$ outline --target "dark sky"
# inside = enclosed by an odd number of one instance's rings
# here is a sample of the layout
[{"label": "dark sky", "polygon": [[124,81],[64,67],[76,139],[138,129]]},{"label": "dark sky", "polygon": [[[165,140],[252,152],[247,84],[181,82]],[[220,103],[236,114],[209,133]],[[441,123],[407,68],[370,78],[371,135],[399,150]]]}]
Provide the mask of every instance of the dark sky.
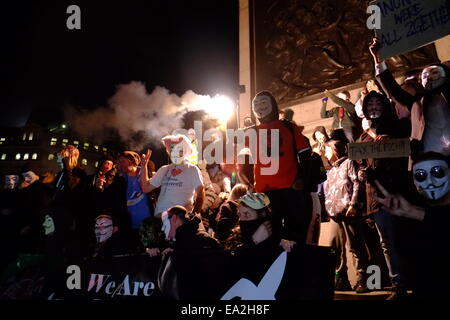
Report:
[{"label": "dark sky", "polygon": [[[0,126],[20,125],[27,117],[32,107],[34,117],[41,121],[54,120],[64,104],[93,108],[106,104],[107,99],[114,94],[116,85],[136,80],[145,82],[150,92],[157,84],[179,95],[190,89],[197,93],[214,95],[219,93],[237,97],[238,75],[238,0],[203,0],[91,1],[17,1],[2,2],[2,49],[4,57],[1,63],[2,90],[0,100],[3,113],[0,119]],[[81,30],[68,30],[66,26],[67,14],[66,9],[72,3],[81,7]]]}]

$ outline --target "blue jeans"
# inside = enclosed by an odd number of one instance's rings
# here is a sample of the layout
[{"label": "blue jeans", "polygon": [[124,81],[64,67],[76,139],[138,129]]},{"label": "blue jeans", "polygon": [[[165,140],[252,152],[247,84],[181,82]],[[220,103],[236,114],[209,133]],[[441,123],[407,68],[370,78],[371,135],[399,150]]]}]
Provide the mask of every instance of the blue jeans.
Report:
[{"label": "blue jeans", "polygon": [[397,252],[395,248],[395,237],[392,219],[391,215],[388,211],[381,210],[374,214],[375,222],[380,239],[381,245],[382,250],[385,257],[386,264],[388,268],[391,281],[393,285],[404,285],[405,280],[400,270],[400,260]]}]

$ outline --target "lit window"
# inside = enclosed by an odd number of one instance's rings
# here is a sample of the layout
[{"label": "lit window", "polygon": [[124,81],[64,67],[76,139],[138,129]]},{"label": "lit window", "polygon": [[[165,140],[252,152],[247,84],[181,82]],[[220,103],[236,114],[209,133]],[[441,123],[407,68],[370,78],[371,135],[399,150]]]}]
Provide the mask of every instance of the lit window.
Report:
[{"label": "lit window", "polygon": [[33,153],[32,158],[34,160],[38,159],[37,158],[37,153]]},{"label": "lit window", "polygon": [[79,141],[74,141],[73,144],[74,142],[74,146],[78,146],[79,145]]},{"label": "lit window", "polygon": [[6,138],[0,138],[0,145],[4,143],[3,142],[7,141],[6,140]]},{"label": "lit window", "polygon": [[29,134],[29,136],[28,140],[31,141],[33,140],[33,136],[34,136],[33,132]]},{"label": "lit window", "polygon": [[48,159],[49,160],[54,160],[54,154],[49,154]]},{"label": "lit window", "polygon": [[84,143],[84,149],[88,149],[89,147],[89,143]]},{"label": "lit window", "polygon": [[99,146],[97,145],[95,145],[94,148],[97,152],[99,150]]},{"label": "lit window", "polygon": [[103,147],[103,151],[106,152],[107,150],[107,148],[105,147]]},{"label": "lit window", "polygon": [[29,159],[29,155],[27,152],[25,155],[24,153],[23,160],[28,160]]},{"label": "lit window", "polygon": [[96,161],[95,164],[95,168],[99,167],[98,166],[98,161]]},{"label": "lit window", "polygon": [[23,140],[26,140],[26,135],[28,134],[24,133],[23,136]]},{"label": "lit window", "polygon": [[63,139],[62,142],[62,146],[66,146],[68,142],[68,139]]},{"label": "lit window", "polygon": [[57,138],[51,138],[50,146],[51,144],[51,146],[55,146],[57,142]]},{"label": "lit window", "polygon": [[3,155],[2,153],[1,160],[6,160],[6,154],[4,153]]},{"label": "lit window", "polygon": [[87,159],[82,159],[82,165],[87,165]]},{"label": "lit window", "polygon": [[20,160],[21,158],[21,154],[19,153],[17,153],[15,157],[16,160]]}]

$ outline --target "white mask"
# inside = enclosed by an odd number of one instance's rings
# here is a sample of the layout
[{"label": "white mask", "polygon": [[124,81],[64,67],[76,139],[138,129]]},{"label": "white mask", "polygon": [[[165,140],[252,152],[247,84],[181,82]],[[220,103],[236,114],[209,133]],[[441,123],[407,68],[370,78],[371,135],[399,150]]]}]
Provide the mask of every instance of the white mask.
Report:
[{"label": "white mask", "polygon": [[416,163],[413,167],[414,182],[419,192],[429,200],[438,200],[445,196],[449,191],[449,170],[448,166],[446,162],[442,160],[427,160]]},{"label": "white mask", "polygon": [[366,107],[369,118],[370,119],[377,119],[381,117],[383,112],[383,108],[382,101],[377,97],[371,97],[367,103],[367,105]]},{"label": "white mask", "polygon": [[161,217],[163,225],[162,226],[162,230],[164,233],[166,237],[166,239],[169,239],[169,235],[171,227],[169,215],[168,211],[164,211]]},{"label": "white mask", "polygon": [[47,215],[46,214],[44,221],[42,225],[43,226],[45,231],[45,235],[48,235],[54,232],[55,230],[54,222],[51,216]]},{"label": "white mask", "polygon": [[440,66],[431,66],[426,68],[422,71],[421,78],[421,82],[423,86],[426,90],[432,90],[437,88],[444,84],[446,80],[446,77],[444,69]]},{"label": "white mask", "polygon": [[23,178],[24,176],[25,183],[26,181],[28,185],[30,185],[36,181],[39,180],[39,176],[37,175],[32,171],[28,171],[22,174]]},{"label": "white mask", "polygon": [[253,111],[256,115],[258,119],[262,119],[266,117],[270,114],[271,114],[274,107],[271,102],[271,100],[269,96],[264,95],[260,95],[260,96],[255,97],[252,104],[253,108]]},{"label": "white mask", "polygon": [[113,232],[113,223],[111,218],[107,217],[101,217],[96,219],[95,228],[95,233],[98,244],[99,243],[105,242],[107,240],[112,236]]},{"label": "white mask", "polygon": [[11,189],[11,190],[16,188],[18,184],[19,178],[19,176],[15,175],[6,175],[5,178],[5,189]]}]

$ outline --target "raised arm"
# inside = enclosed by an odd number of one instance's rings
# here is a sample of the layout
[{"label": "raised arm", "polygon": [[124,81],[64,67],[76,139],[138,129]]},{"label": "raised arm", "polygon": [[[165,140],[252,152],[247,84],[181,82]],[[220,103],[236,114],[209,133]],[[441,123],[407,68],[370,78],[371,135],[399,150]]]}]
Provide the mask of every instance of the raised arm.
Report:
[{"label": "raised arm", "polygon": [[140,164],[141,168],[140,182],[141,188],[144,193],[148,193],[154,190],[156,187],[151,184],[148,175],[148,170],[147,165],[152,153],[152,149],[148,149],[146,154],[141,155],[141,160]]},{"label": "raised arm", "polygon": [[325,90],[324,93],[327,97],[331,99],[334,103],[344,108],[345,108],[345,110],[351,113],[355,113],[355,105],[349,101],[342,99],[327,90]]},{"label": "raised arm", "polygon": [[406,106],[410,111],[413,104],[417,99],[415,97],[404,90],[401,87],[397,82],[387,67],[386,62],[381,60],[379,54],[380,44],[378,38],[373,38],[372,44],[370,45],[369,49],[374,59],[375,67],[375,73],[376,77],[382,88],[389,98],[395,102]]},{"label": "raised arm", "polygon": [[321,118],[329,118],[333,116],[333,115],[332,111],[328,111],[326,110],[327,102],[328,98],[323,98],[322,101],[322,106],[320,114]]}]

